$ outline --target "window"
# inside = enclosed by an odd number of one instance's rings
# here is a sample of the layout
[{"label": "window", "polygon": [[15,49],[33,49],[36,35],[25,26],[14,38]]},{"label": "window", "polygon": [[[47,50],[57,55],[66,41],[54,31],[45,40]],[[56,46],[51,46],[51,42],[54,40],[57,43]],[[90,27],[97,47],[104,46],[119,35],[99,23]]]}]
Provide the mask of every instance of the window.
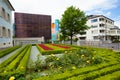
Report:
[{"label": "window", "polygon": [[5,37],[6,37],[6,30],[4,26],[2,29],[2,36]]},{"label": "window", "polygon": [[93,36],[94,41],[95,40],[98,40],[100,38],[97,36]]},{"label": "window", "polygon": [[6,14],[6,19],[9,23],[10,21],[10,16],[7,12]]},{"label": "window", "polygon": [[9,39],[11,37],[11,33],[9,28],[8,30],[8,35]]},{"label": "window", "polygon": [[97,19],[95,19],[91,20],[92,24],[94,22],[97,22]]},{"label": "window", "polygon": [[97,28],[99,26],[95,25],[90,26],[93,28]]},{"label": "window", "polygon": [[6,43],[3,43],[3,45],[6,45]]},{"label": "window", "polygon": [[103,33],[105,32],[105,30],[101,30],[98,32]]},{"label": "window", "polygon": [[92,30],[91,33],[94,34],[98,34],[98,30]]},{"label": "window", "polygon": [[5,20],[5,10],[6,9],[2,8],[2,16]]},{"label": "window", "polygon": [[104,21],[104,18],[99,18],[99,21]]},{"label": "window", "polygon": [[104,24],[99,24],[100,27],[104,27],[106,25]]}]

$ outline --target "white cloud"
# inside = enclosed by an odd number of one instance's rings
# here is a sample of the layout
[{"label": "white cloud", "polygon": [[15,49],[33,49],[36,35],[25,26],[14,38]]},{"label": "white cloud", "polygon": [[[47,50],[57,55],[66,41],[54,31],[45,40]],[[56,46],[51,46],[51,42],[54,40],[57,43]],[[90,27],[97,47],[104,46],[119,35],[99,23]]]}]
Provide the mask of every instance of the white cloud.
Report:
[{"label": "white cloud", "polygon": [[115,24],[117,26],[120,28],[120,21],[116,21]]},{"label": "white cloud", "polygon": [[104,15],[108,17],[111,15],[111,12],[108,12]]},{"label": "white cloud", "polygon": [[120,16],[118,16],[115,20],[115,25],[119,27],[120,27]]},{"label": "white cloud", "polygon": [[71,6],[72,5],[78,7],[82,10],[86,12],[96,13],[100,14],[105,13],[106,15],[110,15],[112,13],[110,12],[106,12],[106,13],[102,11],[105,10],[110,9],[116,7],[117,0],[10,0],[10,1],[15,9],[16,12],[21,12],[32,13],[43,14],[52,15],[53,22],[55,20],[53,19],[60,18],[62,14],[63,14],[67,7]]}]

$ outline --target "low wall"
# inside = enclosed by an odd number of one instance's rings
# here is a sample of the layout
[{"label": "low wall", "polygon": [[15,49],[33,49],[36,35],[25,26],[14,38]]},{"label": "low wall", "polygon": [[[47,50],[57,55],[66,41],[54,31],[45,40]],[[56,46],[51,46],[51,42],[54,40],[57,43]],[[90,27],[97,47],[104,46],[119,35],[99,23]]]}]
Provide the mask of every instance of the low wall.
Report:
[{"label": "low wall", "polygon": [[33,44],[37,44],[44,43],[44,37],[39,37],[41,38],[15,38],[14,37],[13,42],[14,47],[16,45],[20,45]]}]

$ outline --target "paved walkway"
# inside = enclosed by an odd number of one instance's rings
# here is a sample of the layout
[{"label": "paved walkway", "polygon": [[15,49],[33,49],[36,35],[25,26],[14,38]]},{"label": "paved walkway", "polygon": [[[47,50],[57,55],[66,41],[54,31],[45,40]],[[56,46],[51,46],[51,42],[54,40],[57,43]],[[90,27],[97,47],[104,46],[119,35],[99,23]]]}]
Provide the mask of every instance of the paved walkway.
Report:
[{"label": "paved walkway", "polygon": [[40,55],[41,56],[40,52],[39,51],[36,46],[32,46],[31,50],[30,59],[35,62],[37,60],[37,56]]}]

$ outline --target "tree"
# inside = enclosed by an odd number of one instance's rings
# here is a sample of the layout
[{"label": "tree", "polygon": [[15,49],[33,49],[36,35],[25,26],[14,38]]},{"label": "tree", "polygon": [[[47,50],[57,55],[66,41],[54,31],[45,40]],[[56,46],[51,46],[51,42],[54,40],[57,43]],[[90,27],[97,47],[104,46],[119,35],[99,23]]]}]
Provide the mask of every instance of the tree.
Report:
[{"label": "tree", "polygon": [[85,30],[89,27],[86,25],[87,17],[86,18],[85,13],[78,8],[76,8],[72,6],[71,6],[66,9],[68,10],[65,10],[64,14],[62,16],[60,23],[60,31],[62,35],[66,36],[70,36],[71,46],[72,44],[72,37],[76,35],[77,34],[82,34],[80,35],[85,34]]}]

